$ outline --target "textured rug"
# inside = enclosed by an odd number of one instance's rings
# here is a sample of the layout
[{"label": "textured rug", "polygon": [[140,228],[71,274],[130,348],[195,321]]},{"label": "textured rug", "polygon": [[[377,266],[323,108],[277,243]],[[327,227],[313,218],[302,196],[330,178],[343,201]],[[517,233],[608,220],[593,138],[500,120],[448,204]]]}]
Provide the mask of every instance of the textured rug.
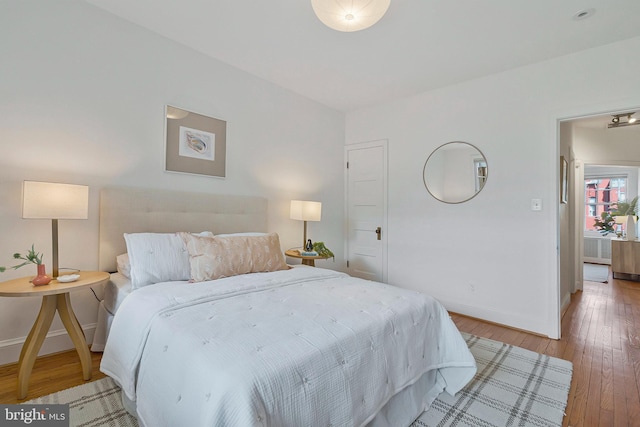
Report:
[{"label": "textured rug", "polygon": [[138,427],[137,419],[129,414],[123,407],[119,388],[112,379],[108,377],[28,401],[23,404],[69,404],[69,418],[71,427],[96,427],[100,426],[119,427]]},{"label": "textured rug", "polygon": [[607,265],[584,263],[583,266],[583,280],[586,281],[605,283],[608,283],[609,269]]},{"label": "textured rug", "polygon": [[[424,412],[410,427],[454,426],[463,427],[519,426],[528,427],[561,426],[568,395],[572,373],[572,366],[570,362],[550,357],[513,346],[463,333],[465,339],[476,360],[478,371],[475,378],[454,398],[443,392],[428,411]],[[76,427],[108,426],[113,427],[138,427],[136,419],[128,414],[122,406],[119,389],[109,377],[26,402],[39,404],[70,403],[70,425]]]},{"label": "textured rug", "polygon": [[460,392],[454,397],[442,392],[432,405],[410,427],[443,427],[447,426],[468,427],[516,426],[531,427],[561,426],[568,397],[572,374],[572,363],[493,340],[485,339],[463,333],[465,339],[476,360],[478,370],[474,379]]}]

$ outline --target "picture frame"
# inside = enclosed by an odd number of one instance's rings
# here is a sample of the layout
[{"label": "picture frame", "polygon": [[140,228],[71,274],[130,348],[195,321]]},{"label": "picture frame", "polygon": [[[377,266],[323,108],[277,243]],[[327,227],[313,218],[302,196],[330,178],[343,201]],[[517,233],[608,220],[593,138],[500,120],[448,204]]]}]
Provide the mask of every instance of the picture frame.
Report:
[{"label": "picture frame", "polygon": [[560,156],[560,203],[564,204],[568,203],[568,162],[564,156]]},{"label": "picture frame", "polygon": [[226,121],[200,114],[170,105],[165,105],[165,171],[204,175],[222,178],[226,177]]}]

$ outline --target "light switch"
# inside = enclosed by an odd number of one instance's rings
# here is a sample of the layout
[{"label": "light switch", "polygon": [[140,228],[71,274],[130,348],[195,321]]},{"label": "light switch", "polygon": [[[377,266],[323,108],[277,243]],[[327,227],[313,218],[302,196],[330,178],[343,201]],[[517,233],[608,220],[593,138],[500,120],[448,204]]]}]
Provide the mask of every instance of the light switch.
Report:
[{"label": "light switch", "polygon": [[542,199],[531,199],[531,210],[534,211],[541,211],[542,209]]}]

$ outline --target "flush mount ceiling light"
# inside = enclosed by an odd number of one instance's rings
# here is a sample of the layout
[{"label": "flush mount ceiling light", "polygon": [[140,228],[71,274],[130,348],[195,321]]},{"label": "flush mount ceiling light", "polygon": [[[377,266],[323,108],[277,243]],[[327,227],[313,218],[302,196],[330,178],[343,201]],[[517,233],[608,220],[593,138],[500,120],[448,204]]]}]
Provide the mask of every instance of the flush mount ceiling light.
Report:
[{"label": "flush mount ceiling light", "polygon": [[573,15],[573,20],[580,21],[578,20],[583,20],[589,18],[595,14],[595,9],[591,8],[587,9],[584,9],[577,12]]},{"label": "flush mount ceiling light", "polygon": [[634,112],[627,112],[629,113],[624,113],[613,115],[612,117],[611,123],[608,124],[608,128],[614,128],[640,124],[635,117],[631,117],[636,113]]},{"label": "flush mount ceiling light", "polygon": [[362,30],[370,27],[380,20],[388,10],[391,0],[311,0],[312,5],[314,12],[321,22],[335,30],[345,32],[352,32]]}]

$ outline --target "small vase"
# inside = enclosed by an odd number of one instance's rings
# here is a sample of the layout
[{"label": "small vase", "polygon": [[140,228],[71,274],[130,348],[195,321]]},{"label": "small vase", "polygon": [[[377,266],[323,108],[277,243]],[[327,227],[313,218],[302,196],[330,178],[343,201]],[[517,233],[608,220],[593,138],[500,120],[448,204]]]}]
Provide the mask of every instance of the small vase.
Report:
[{"label": "small vase", "polygon": [[636,240],[636,228],[635,217],[632,215],[628,215],[626,218],[626,236],[627,240],[632,241]]},{"label": "small vase", "polygon": [[33,278],[32,282],[34,286],[38,286],[47,285],[51,281],[51,277],[47,275],[46,274],[46,268],[44,264],[37,264],[37,276]]}]

